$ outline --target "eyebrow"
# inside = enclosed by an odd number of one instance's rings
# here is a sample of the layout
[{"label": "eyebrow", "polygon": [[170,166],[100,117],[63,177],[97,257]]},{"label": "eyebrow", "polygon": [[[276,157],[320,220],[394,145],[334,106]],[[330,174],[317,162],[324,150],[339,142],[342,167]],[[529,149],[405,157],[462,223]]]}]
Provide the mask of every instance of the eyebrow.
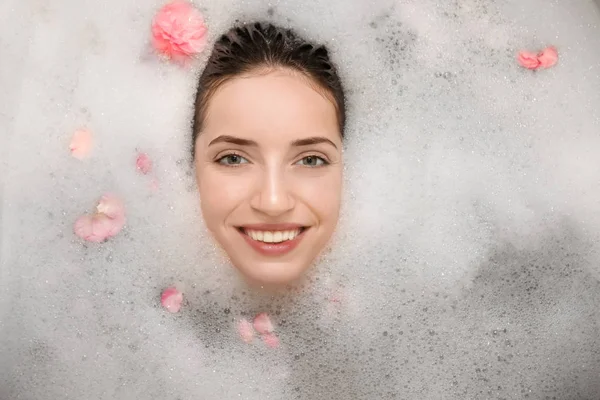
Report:
[{"label": "eyebrow", "polygon": [[210,146],[214,144],[225,142],[226,143],[230,143],[243,146],[252,146],[256,147],[258,146],[257,142],[251,140],[239,138],[233,136],[225,135],[221,135],[214,139],[209,143],[209,147]]},{"label": "eyebrow", "polygon": [[[252,140],[240,138],[228,135],[221,135],[211,141],[208,146],[210,146],[214,144],[226,142],[242,146],[247,146],[258,147],[258,143]],[[323,143],[327,143],[338,149],[334,142],[324,137],[308,137],[310,138],[299,139],[292,142],[292,146],[297,147],[318,144]]]}]

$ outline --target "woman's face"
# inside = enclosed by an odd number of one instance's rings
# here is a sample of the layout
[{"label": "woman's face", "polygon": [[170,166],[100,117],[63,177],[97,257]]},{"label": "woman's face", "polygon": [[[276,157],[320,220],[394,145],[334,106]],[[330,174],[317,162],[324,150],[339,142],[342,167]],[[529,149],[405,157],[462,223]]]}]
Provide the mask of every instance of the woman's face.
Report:
[{"label": "woman's face", "polygon": [[330,239],[338,220],[342,185],[342,145],[335,108],[331,101],[314,88],[306,78],[287,71],[278,71],[267,74],[236,78],[227,82],[216,91],[209,101],[203,130],[196,143],[196,175],[200,193],[202,213],[208,228],[226,252],[234,265],[248,278],[259,283],[286,283],[297,279],[311,264]]}]

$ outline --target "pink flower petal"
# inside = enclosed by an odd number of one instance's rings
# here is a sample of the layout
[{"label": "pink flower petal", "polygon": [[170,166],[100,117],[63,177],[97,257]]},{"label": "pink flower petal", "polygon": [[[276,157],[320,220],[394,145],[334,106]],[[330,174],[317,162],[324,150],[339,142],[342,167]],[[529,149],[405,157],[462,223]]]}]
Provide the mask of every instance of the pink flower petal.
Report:
[{"label": "pink flower petal", "polygon": [[115,228],[114,227],[114,222],[110,218],[103,214],[97,214],[92,217],[92,222],[93,234],[98,237],[103,237],[106,239],[109,237],[113,236],[118,232],[114,232]]},{"label": "pink flower petal", "polygon": [[525,51],[521,51],[518,55],[518,61],[521,66],[528,69],[536,69],[539,67],[540,63],[538,59],[537,54]]},{"label": "pink flower petal", "polygon": [[80,129],[75,132],[73,136],[69,147],[71,152],[72,156],[80,160],[81,160],[88,156],[91,150],[92,146],[92,135],[89,131],[84,129]]},{"label": "pink flower petal", "polygon": [[85,215],[77,219],[74,225],[74,231],[77,236],[87,241],[98,243],[105,241],[110,235],[112,224],[112,222],[109,218],[102,214],[97,214],[93,216]]},{"label": "pink flower petal", "polygon": [[106,215],[112,219],[117,219],[124,218],[125,213],[124,206],[123,202],[119,198],[113,194],[108,193],[108,194],[103,195],[97,207],[98,213],[102,213]]},{"label": "pink flower petal", "polygon": [[[76,221],[74,225],[74,233],[81,238],[85,240],[89,240],[88,238],[92,236],[93,232],[92,223],[92,217],[89,215],[80,216]],[[94,239],[89,241],[95,241]]]},{"label": "pink flower petal", "polygon": [[175,0],[163,6],[156,14],[151,27],[152,37],[152,43],[157,52],[167,57],[176,61],[182,61],[204,50],[207,43],[207,29],[202,14],[190,4],[181,0]]},{"label": "pink flower petal", "polygon": [[248,320],[244,319],[243,319],[239,321],[238,326],[238,332],[243,341],[247,343],[251,343],[253,340],[254,334],[254,330],[252,325]]},{"label": "pink flower petal", "polygon": [[547,68],[551,67],[557,63],[558,59],[558,54],[556,49],[554,46],[550,46],[536,54],[531,52],[523,51],[519,52],[518,59],[519,64],[526,68],[530,69]]},{"label": "pink flower petal", "polygon": [[172,313],[176,313],[180,310],[183,299],[182,293],[178,291],[175,287],[171,287],[164,290],[161,296],[161,302],[162,306]]},{"label": "pink flower petal", "polygon": [[114,236],[120,232],[125,224],[125,215],[123,203],[119,198],[111,194],[106,194],[101,199],[97,207],[97,213],[93,215],[84,215],[77,219],[74,225],[74,231],[76,235],[90,242],[102,242],[109,238]]},{"label": "pink flower petal", "polygon": [[272,348],[276,348],[280,346],[280,342],[278,338],[275,334],[271,333],[267,333],[262,335],[262,339],[265,344]]},{"label": "pink flower petal", "polygon": [[541,68],[547,68],[551,67],[557,63],[558,59],[558,54],[556,48],[551,46],[543,50],[538,54],[538,59]]},{"label": "pink flower petal", "polygon": [[144,153],[140,153],[137,158],[136,161],[136,168],[144,174],[148,174],[151,171],[152,167],[152,162],[148,155]]},{"label": "pink flower petal", "polygon": [[125,219],[124,215],[120,215],[114,218],[109,217],[104,214],[97,214],[100,215],[106,216],[107,220],[108,218],[109,223],[108,227],[107,238],[115,236],[121,231],[125,224]]},{"label": "pink flower petal", "polygon": [[270,320],[270,319],[266,313],[259,313],[255,318],[253,323],[255,330],[261,334],[264,334],[273,332],[273,326]]}]

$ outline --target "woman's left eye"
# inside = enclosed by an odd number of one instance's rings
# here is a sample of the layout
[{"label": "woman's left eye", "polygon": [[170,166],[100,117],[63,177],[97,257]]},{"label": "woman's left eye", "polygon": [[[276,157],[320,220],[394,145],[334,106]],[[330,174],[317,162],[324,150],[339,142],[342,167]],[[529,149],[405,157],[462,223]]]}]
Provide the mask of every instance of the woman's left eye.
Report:
[{"label": "woman's left eye", "polygon": [[296,163],[304,166],[313,167],[317,167],[325,165],[329,164],[328,163],[328,162],[322,158],[314,155],[310,155],[312,156],[307,156],[303,158]]}]

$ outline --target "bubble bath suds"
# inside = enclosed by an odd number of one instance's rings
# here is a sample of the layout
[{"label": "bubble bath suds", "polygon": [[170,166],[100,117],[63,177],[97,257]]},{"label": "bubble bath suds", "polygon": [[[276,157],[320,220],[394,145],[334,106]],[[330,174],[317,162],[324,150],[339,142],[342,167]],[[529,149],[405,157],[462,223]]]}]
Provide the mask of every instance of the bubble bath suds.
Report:
[{"label": "bubble bath suds", "polygon": [[[153,54],[151,24],[163,1],[62,2],[5,0],[0,7],[0,199],[0,399],[329,399],[597,399],[600,392],[600,156],[600,13],[596,3],[585,0],[554,2],[538,0],[390,1],[195,1],[208,29],[208,46],[236,20],[265,20],[289,26],[329,46],[347,87],[349,124],[347,132],[344,210],[335,240],[305,285],[279,295],[246,288],[213,245],[202,224],[190,155],[190,123],[196,76],[207,54],[187,66],[169,62]],[[126,206],[127,222],[119,234],[101,243],[84,242],[73,233],[73,223],[106,193],[118,193]],[[532,71],[520,66],[516,57],[522,49],[535,52],[552,45],[561,59],[551,68]],[[93,148],[81,161],[69,153],[73,133],[83,127],[93,133]],[[174,314],[160,304],[164,288],[174,287],[184,296],[166,299]],[[140,152],[151,157],[136,165]]]}]

